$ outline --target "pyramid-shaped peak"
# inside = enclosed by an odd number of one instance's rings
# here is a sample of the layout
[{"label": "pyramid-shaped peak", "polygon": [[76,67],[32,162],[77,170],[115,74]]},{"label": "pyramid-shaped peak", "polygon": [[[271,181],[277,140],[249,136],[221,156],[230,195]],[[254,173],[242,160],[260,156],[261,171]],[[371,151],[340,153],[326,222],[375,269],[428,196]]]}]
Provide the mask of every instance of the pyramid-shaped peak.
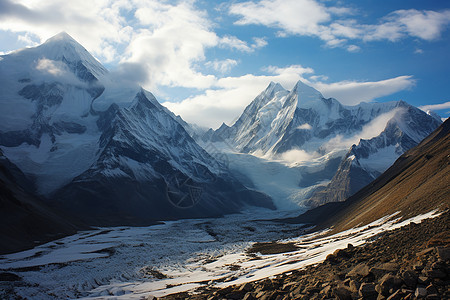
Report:
[{"label": "pyramid-shaped peak", "polygon": [[281,90],[285,90],[281,84],[280,83],[276,83],[272,81],[271,81],[266,89],[266,91],[273,92],[271,91],[277,92]]},{"label": "pyramid-shaped peak", "polygon": [[44,57],[48,59],[68,62],[74,64],[76,64],[80,62],[92,72],[96,76],[108,73],[107,70],[79,43],[67,33],[63,31],[50,38],[44,43],[37,47],[41,57]]},{"label": "pyramid-shaped peak", "polygon": [[293,89],[294,90],[301,92],[310,92],[322,95],[321,93],[314,88],[304,83],[303,81],[299,80],[296,84]]},{"label": "pyramid-shaped peak", "polygon": [[63,31],[59,33],[48,39],[46,42],[59,41],[70,41],[76,42],[67,32]]},{"label": "pyramid-shaped peak", "polygon": [[293,93],[297,94],[301,102],[306,102],[313,101],[315,100],[324,98],[322,94],[314,88],[306,84],[299,80],[294,87],[292,91],[292,93]]},{"label": "pyramid-shaped peak", "polygon": [[75,51],[83,55],[89,52],[78,42],[71,36],[67,33],[63,31],[46,40],[42,45],[43,46],[48,48],[52,48],[65,49],[65,51]]}]

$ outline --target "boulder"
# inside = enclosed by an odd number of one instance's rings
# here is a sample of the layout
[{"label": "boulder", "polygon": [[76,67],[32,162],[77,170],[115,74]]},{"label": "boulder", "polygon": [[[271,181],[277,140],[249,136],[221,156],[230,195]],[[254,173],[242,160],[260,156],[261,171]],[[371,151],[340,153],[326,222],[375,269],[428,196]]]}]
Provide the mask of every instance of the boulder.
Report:
[{"label": "boulder", "polygon": [[402,283],[402,281],[399,277],[391,275],[392,274],[387,274],[382,277],[382,278],[379,283],[375,288],[378,293],[384,295],[384,296],[388,296],[390,295],[398,289]]},{"label": "boulder", "polygon": [[339,300],[351,300],[352,298],[352,293],[348,287],[343,286],[339,286],[339,287],[333,289],[332,293],[335,298]]},{"label": "boulder", "polygon": [[417,298],[423,298],[427,296],[427,292],[426,288],[422,287],[417,287],[415,291],[414,296]]},{"label": "boulder", "polygon": [[368,265],[364,263],[361,263],[357,265],[347,274],[347,276],[352,277],[360,276],[363,277],[368,276],[370,272],[369,270],[369,266]]},{"label": "boulder", "polygon": [[369,299],[376,298],[378,294],[376,290],[375,289],[375,284],[373,283],[362,283],[361,285],[358,293],[361,297]]},{"label": "boulder", "polygon": [[370,271],[370,273],[374,274],[378,279],[387,273],[395,273],[399,270],[399,266],[397,263],[389,262],[387,263],[383,263],[371,268]]},{"label": "boulder", "polygon": [[443,260],[443,261],[447,261],[450,260],[450,247],[448,246],[446,247],[437,247],[437,251],[439,258]]},{"label": "boulder", "polygon": [[396,291],[396,292],[390,295],[387,299],[388,300],[401,300],[403,297],[403,295],[401,291],[399,290]]},{"label": "boulder", "polygon": [[411,288],[415,288],[417,284],[418,278],[417,274],[413,271],[411,270],[407,270],[403,272],[402,271],[401,278],[407,287]]},{"label": "boulder", "polygon": [[20,281],[23,279],[18,275],[13,273],[7,272],[1,272],[0,275],[0,281]]}]

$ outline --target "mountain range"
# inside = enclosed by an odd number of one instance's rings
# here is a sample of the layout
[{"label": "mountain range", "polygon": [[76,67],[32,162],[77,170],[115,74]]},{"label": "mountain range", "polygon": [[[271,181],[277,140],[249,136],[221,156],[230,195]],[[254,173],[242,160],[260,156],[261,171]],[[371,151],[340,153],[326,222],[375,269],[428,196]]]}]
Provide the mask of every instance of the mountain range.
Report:
[{"label": "mountain range", "polygon": [[137,86],[121,86],[109,72],[77,42],[65,33],[60,33],[38,47],[25,49],[1,57],[0,64],[1,90],[0,103],[1,107],[0,144],[5,156],[20,169],[34,186],[36,193],[51,206],[71,213],[88,224],[97,226],[130,224],[137,225],[153,224],[156,220],[190,217],[211,217],[239,211],[243,207],[253,205],[274,208],[270,198],[262,193],[248,189],[230,175],[227,170],[192,139],[174,115],[158,103],[152,94]]},{"label": "mountain range", "polygon": [[[310,190],[295,201],[311,208],[329,202],[344,200],[375,179],[382,173],[404,152],[415,146],[441,124],[441,120],[403,101],[383,103],[364,103],[354,106],[345,106],[333,98],[326,98],[317,90],[299,81],[290,92],[278,84],[273,82],[247,106],[242,114],[232,126],[223,125],[216,130],[210,130],[201,136],[200,141],[204,144],[211,143],[224,144],[238,152],[268,159],[295,161],[289,167],[301,169],[297,189],[306,188]],[[312,161],[316,162],[313,167],[309,166]]]},{"label": "mountain range", "polygon": [[331,202],[311,210],[295,218],[286,221],[291,222],[296,222],[304,224],[315,224],[317,229],[333,227],[334,232],[344,231],[353,227],[365,225],[387,216],[397,214],[404,218],[410,217],[434,210],[445,211],[450,208],[450,191],[449,187],[450,177],[450,120],[447,120],[417,146],[407,151],[396,160],[394,164],[385,171],[382,175],[349,198],[342,202]]},{"label": "mountain range", "polygon": [[[325,98],[320,92],[300,81],[290,91],[273,82],[247,106],[239,118],[230,126],[224,124],[218,129],[203,130],[187,123],[159,103],[152,93],[111,73],[84,48],[66,33],[60,33],[39,46],[20,50],[0,56],[0,144],[2,167],[2,202],[20,215],[30,216],[26,226],[30,228],[46,219],[53,229],[50,233],[56,236],[89,226],[148,225],[164,220],[211,217],[238,212],[250,205],[272,209],[290,205],[311,208],[330,202],[342,201],[376,179],[403,153],[415,146],[441,124],[440,119],[402,101],[383,103],[364,103],[354,106],[345,106],[333,98]],[[37,230],[32,235],[42,240],[48,229]]]}]

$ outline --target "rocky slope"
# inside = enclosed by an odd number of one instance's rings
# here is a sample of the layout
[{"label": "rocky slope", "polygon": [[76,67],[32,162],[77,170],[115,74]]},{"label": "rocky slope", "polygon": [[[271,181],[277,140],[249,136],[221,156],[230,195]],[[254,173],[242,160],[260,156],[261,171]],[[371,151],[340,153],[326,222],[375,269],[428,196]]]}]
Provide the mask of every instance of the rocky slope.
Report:
[{"label": "rocky slope", "polygon": [[197,295],[190,295],[186,293],[171,295],[163,299],[207,299],[211,300],[228,299],[278,299],[282,300],[293,299],[432,299],[449,299],[450,293],[450,213],[446,212],[440,216],[432,219],[428,219],[418,224],[413,223],[390,232],[377,236],[374,241],[363,246],[355,247],[349,244],[347,248],[338,250],[334,253],[329,255],[323,263],[261,281],[252,282],[237,286],[231,286],[224,289],[211,289],[201,292]]}]

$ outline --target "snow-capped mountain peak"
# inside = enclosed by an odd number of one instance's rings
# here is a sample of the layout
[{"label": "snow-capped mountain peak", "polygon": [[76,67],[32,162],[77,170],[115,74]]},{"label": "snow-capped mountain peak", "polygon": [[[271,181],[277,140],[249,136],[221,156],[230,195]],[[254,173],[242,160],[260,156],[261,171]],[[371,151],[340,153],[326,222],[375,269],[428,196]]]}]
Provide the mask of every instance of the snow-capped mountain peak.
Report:
[{"label": "snow-capped mountain peak", "polygon": [[293,94],[297,95],[298,99],[297,106],[301,108],[305,108],[310,107],[325,97],[318,91],[312,87],[306,84],[299,80],[294,87],[291,92]]},{"label": "snow-capped mountain peak", "polygon": [[45,43],[38,47],[40,54],[47,59],[57,61],[61,61],[74,68],[81,63],[98,79],[109,72],[104,68],[99,61],[94,58],[86,49],[68,34],[66,32],[62,32],[48,39]]},{"label": "snow-capped mountain peak", "polygon": [[280,91],[285,91],[284,87],[279,83],[274,83],[276,82],[271,81],[267,88],[265,89],[264,94],[269,95],[273,93],[276,93]]},{"label": "snow-capped mountain peak", "polygon": [[[292,199],[301,202],[316,188],[331,180],[338,169],[340,160],[343,160],[329,194],[336,201],[336,190],[341,190],[340,195],[344,198],[372,180],[387,168],[398,156],[418,143],[439,125],[440,121],[403,101],[396,101],[384,103],[363,103],[353,106],[345,106],[333,98],[324,98],[320,92],[299,80],[291,91],[284,90],[281,86],[273,82],[248,105],[238,120],[230,127],[223,126],[214,132],[208,132],[203,141],[221,141],[217,135],[239,152],[246,153],[265,159],[272,159],[288,162],[290,167],[301,168],[303,174],[298,178],[299,186],[306,188],[303,192],[296,192]],[[252,177],[252,173],[241,169],[237,171]],[[349,177],[350,172],[356,180],[354,184]],[[349,182],[352,184],[341,187]]]},{"label": "snow-capped mountain peak", "polygon": [[64,31],[52,37],[38,47],[21,49],[3,57],[2,63],[9,71],[13,70],[25,79],[31,76],[37,76],[52,77],[56,80],[68,80],[70,73],[74,73],[77,78],[83,82],[90,83],[96,82],[108,73],[107,69],[96,59],[80,44]]},{"label": "snow-capped mountain peak", "polygon": [[118,82],[112,83],[107,70],[82,46],[65,32],[51,38],[38,47],[25,49],[3,56],[0,62],[0,95],[0,146],[6,156],[18,166],[36,185],[38,193],[58,207],[79,215],[89,223],[98,225],[113,224],[147,224],[157,219],[170,218],[212,216],[237,211],[246,204],[272,207],[270,198],[261,193],[249,190],[228,174],[226,169],[194,141],[181,125],[185,122],[162,106],[150,92]]}]

